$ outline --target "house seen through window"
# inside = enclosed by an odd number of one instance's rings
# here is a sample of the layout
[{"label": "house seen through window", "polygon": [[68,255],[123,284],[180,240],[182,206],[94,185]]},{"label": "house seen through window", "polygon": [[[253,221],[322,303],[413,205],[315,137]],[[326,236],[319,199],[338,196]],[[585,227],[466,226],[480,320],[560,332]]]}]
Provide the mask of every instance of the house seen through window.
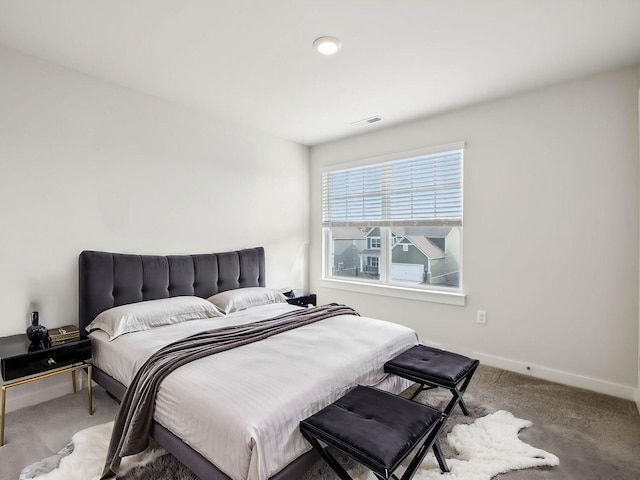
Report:
[{"label": "house seen through window", "polygon": [[438,152],[414,153],[408,156],[346,169],[323,172],[323,224],[324,246],[326,254],[325,278],[431,288],[460,289],[462,264],[462,144]]}]

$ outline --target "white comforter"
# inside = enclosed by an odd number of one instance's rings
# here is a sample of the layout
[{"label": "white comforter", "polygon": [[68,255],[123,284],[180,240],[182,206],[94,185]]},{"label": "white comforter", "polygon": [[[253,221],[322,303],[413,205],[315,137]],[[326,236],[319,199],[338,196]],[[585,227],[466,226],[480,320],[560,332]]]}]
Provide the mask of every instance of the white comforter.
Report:
[{"label": "white comforter", "polygon": [[[382,367],[385,362],[418,342],[415,332],[400,325],[363,317],[343,315],[291,330],[255,343],[217,354],[186,365],[170,374],[160,386],[154,418],[213,463],[233,480],[266,480],[310,448],[297,429],[300,421],[336,400],[357,384],[372,385],[398,392],[409,385],[404,381],[384,373]],[[124,335],[110,342],[105,332],[95,331],[91,334],[94,364],[125,385],[129,384],[137,370],[151,354],[166,344],[200,331],[269,318],[296,308],[287,304],[270,304],[218,318],[191,321]]]}]

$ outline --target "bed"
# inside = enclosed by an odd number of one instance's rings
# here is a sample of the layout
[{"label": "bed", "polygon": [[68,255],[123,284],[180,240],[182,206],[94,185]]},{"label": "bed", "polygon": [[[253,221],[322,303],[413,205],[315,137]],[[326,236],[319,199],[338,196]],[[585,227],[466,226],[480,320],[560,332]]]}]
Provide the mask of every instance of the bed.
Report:
[{"label": "bed", "polygon": [[[151,436],[201,478],[216,480],[299,480],[319,458],[297,431],[299,421],[334,401],[358,383],[372,385],[397,393],[408,386],[404,380],[383,374],[382,366],[388,360],[417,343],[416,333],[402,326],[373,319],[345,315],[309,325],[260,341],[202,359],[180,368],[166,378],[159,389]],[[199,297],[205,299],[220,293],[266,286],[264,248],[256,248],[213,254],[164,256],[85,251],[79,257],[79,325],[82,332],[100,314],[118,306],[174,297]],[[113,341],[101,330],[91,332],[95,381],[118,399],[122,398],[134,372],[153,352],[165,344],[198,331],[266,319],[298,308],[284,303],[269,303],[229,314],[221,318],[192,320],[119,336]]]}]

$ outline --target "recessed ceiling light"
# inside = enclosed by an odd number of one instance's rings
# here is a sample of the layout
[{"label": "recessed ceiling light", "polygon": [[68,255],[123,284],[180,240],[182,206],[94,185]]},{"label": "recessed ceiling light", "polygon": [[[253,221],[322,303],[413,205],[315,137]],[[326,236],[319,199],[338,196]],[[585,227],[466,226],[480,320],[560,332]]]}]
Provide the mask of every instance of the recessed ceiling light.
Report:
[{"label": "recessed ceiling light", "polygon": [[338,38],[330,36],[324,36],[316,39],[313,43],[314,48],[321,54],[326,56],[330,56],[336,54],[340,50],[342,46],[342,42]]}]

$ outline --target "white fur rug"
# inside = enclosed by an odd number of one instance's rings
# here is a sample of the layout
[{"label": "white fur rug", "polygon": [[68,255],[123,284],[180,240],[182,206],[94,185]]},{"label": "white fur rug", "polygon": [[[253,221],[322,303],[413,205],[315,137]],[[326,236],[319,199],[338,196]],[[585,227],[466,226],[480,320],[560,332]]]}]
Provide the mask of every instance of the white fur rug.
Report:
[{"label": "white fur rug", "polygon": [[[36,464],[23,470],[19,480],[29,480],[33,479],[40,480],[99,480],[104,466],[113,426],[113,421],[82,430],[73,435],[71,442],[73,446],[73,451],[59,460],[58,467],[47,473],[43,473]],[[128,471],[134,467],[141,466],[154,461],[159,457],[167,453],[164,449],[150,447],[142,453],[124,458],[121,466],[120,475],[124,475]]]},{"label": "white fur rug", "polygon": [[[535,467],[554,466],[559,465],[559,459],[555,455],[522,442],[518,437],[518,433],[521,429],[531,426],[532,422],[517,418],[507,411],[501,410],[476,420],[471,424],[460,424],[455,426],[447,436],[447,441],[458,453],[458,457],[446,459],[450,472],[442,474],[432,452],[427,456],[414,476],[412,480],[489,480],[496,475],[510,471]],[[357,480],[375,480],[374,475],[370,474]]]},{"label": "white fur rug", "polygon": [[[556,456],[522,442],[518,437],[518,432],[522,429],[531,426],[532,422],[516,418],[507,411],[500,410],[476,420],[471,424],[460,424],[455,426],[447,436],[447,441],[459,454],[454,458],[447,458],[450,473],[442,474],[432,453],[427,456],[413,479],[418,480],[488,480],[501,473],[526,468],[559,465],[559,460]],[[48,473],[43,473],[33,466],[24,470],[19,480],[98,480],[102,471],[111,432],[113,422],[82,430],[72,437],[73,452],[60,459],[58,467]],[[121,475],[134,467],[152,462],[167,452],[160,448],[150,448],[141,454],[125,458],[122,464]],[[357,476],[354,470],[356,480],[375,480],[374,475]]]}]

